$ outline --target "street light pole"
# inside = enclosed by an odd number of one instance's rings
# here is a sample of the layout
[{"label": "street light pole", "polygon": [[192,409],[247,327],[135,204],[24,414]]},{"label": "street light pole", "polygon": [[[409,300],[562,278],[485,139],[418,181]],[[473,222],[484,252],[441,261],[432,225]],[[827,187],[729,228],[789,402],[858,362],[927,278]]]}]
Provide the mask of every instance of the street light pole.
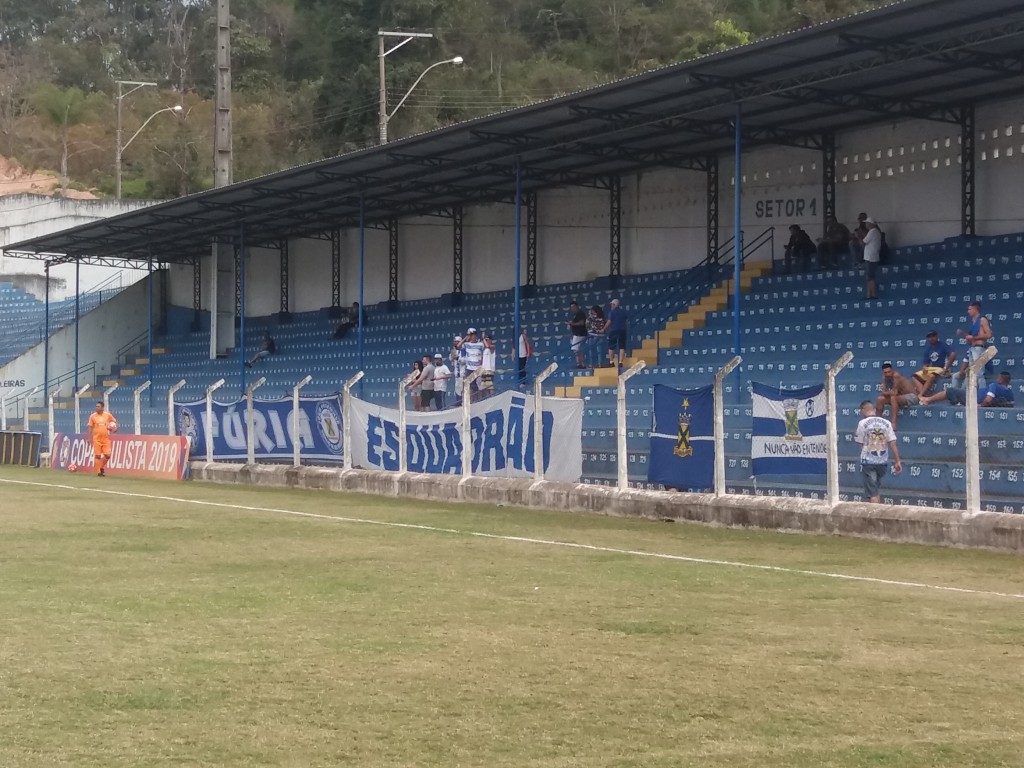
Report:
[{"label": "street light pole", "polygon": [[180,113],[183,108],[179,104],[172,107],[166,107],[156,111],[146,119],[140,127],[127,142],[119,148],[116,186],[118,193],[118,199],[120,199],[121,175],[121,171],[120,162],[121,154],[139,135],[154,118],[163,113],[168,112]]},{"label": "street light pole", "polygon": [[[156,87],[157,83],[136,81],[117,80],[116,108],[117,112],[115,151],[115,199],[121,199],[121,171],[123,146],[122,145],[122,102],[124,97],[144,87]],[[125,94],[122,88],[126,85],[135,86]]]},{"label": "street light pole", "polygon": [[[378,120],[379,143],[382,145],[388,143],[388,122],[397,109],[388,114],[385,69],[385,58],[414,39],[421,38],[433,38],[432,33],[421,33],[378,30],[379,45],[378,52],[379,78],[379,97]],[[446,63],[462,64],[462,56],[451,59],[432,65],[421,75],[399,103],[401,105],[426,73],[435,66]],[[397,38],[401,40],[390,48],[386,47],[385,38]]]}]

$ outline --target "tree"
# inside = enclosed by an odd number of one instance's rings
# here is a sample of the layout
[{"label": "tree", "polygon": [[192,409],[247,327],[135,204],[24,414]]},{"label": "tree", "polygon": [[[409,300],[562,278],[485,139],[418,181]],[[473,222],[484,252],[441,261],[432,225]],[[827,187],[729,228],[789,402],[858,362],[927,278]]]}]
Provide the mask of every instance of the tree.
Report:
[{"label": "tree", "polygon": [[50,83],[45,83],[36,90],[32,97],[33,109],[56,130],[61,144],[60,165],[60,178],[62,195],[66,195],[68,184],[68,164],[71,129],[85,120],[87,113],[87,103],[85,94],[77,88],[62,89]]}]

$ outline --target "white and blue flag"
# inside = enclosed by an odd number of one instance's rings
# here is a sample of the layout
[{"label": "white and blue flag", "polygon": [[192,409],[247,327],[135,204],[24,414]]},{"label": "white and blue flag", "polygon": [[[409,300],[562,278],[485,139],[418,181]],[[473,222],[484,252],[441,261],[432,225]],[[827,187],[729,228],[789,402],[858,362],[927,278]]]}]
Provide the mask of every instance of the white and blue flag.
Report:
[{"label": "white and blue flag", "polygon": [[777,389],[753,381],[752,473],[756,475],[769,474],[804,474],[825,475],[827,450],[826,431],[826,398],[823,384],[799,389]]}]

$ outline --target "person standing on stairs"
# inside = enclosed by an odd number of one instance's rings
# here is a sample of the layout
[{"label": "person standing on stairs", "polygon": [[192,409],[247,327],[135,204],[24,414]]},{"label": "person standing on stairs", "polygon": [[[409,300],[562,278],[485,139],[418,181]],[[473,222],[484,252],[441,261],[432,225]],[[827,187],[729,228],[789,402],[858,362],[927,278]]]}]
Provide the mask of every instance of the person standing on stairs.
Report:
[{"label": "person standing on stairs", "polygon": [[603,329],[608,341],[608,366],[613,367],[616,362],[616,352],[618,355],[618,368],[622,368],[626,351],[627,324],[628,316],[619,299],[612,299],[606,321]]}]

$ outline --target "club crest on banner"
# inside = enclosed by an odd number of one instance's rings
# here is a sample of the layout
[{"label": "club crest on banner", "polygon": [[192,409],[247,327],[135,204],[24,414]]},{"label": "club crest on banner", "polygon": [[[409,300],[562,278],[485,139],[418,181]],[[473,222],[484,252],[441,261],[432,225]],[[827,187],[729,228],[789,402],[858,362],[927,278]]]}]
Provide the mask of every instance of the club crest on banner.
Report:
[{"label": "club crest on banner", "polygon": [[689,398],[684,398],[682,406],[682,411],[679,415],[679,421],[677,441],[672,453],[678,457],[684,458],[693,456],[693,450],[690,443],[690,427],[693,417],[689,411],[690,405]]},{"label": "club crest on banner", "polygon": [[341,426],[342,420],[335,402],[329,401],[322,401],[317,404],[316,413],[316,421],[319,434],[324,441],[334,452],[341,454],[343,447],[343,435]]}]

